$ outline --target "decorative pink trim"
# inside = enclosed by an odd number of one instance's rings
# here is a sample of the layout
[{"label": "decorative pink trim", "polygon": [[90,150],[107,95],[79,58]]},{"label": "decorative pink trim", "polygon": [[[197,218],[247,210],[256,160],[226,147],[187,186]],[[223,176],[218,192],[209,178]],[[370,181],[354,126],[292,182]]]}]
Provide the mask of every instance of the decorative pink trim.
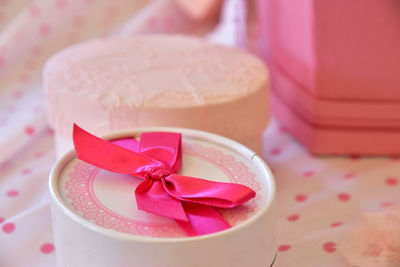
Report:
[{"label": "decorative pink trim", "polygon": [[[134,220],[116,213],[104,206],[96,197],[93,190],[93,182],[100,169],[80,161],[67,176],[71,179],[66,181],[65,188],[67,192],[66,197],[71,200],[71,204],[74,209],[82,214],[83,218],[89,220],[102,227],[115,230],[119,232],[135,235],[158,237],[183,237],[185,234],[178,225],[170,225],[154,224]],[[261,190],[260,183],[255,180],[256,175],[248,170],[248,166],[241,162],[236,161],[232,155],[227,155],[215,148],[207,147],[197,144],[191,144],[183,143],[183,153],[192,156],[200,158],[207,161],[216,166],[225,173],[231,182],[238,183],[248,186],[256,192]],[[261,198],[258,194],[255,199],[253,199],[241,206],[231,209],[218,209],[227,221],[233,226],[247,219],[251,214],[255,212],[257,206],[256,201]]]}]

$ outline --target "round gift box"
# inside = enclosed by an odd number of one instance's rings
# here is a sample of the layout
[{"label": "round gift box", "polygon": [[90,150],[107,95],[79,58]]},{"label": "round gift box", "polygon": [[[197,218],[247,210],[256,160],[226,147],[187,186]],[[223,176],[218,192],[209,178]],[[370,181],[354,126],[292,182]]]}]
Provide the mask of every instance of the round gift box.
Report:
[{"label": "round gift box", "polygon": [[74,122],[96,135],[100,136],[133,128],[166,126],[201,130],[229,137],[261,153],[262,135],[269,122],[268,96],[269,88],[269,74],[263,62],[255,56],[241,50],[210,43],[203,39],[186,36],[157,34],[152,35],[96,39],[72,46],[58,53],[47,62],[43,72],[43,86],[46,93],[49,123],[55,132],[55,145],[58,158],[72,148],[72,130]]},{"label": "round gift box", "polygon": [[109,172],[78,160],[74,151],[70,151],[59,160],[51,171],[49,183],[51,199],[53,226],[58,266],[85,267],[89,266],[104,267],[116,266],[167,267],[207,266],[224,267],[238,267],[242,266],[263,267],[271,266],[275,260],[276,250],[275,228],[277,219],[274,210],[275,185],[272,174],[263,160],[248,148],[232,140],[216,135],[200,131],[177,128],[158,127],[139,129],[106,136],[105,139],[112,140],[127,137],[139,138],[141,132],[155,131],[182,132],[182,149],[183,165],[179,174],[217,181],[240,183],[253,189],[256,193],[256,197],[241,206],[231,209],[217,209],[232,227],[226,230],[207,235],[187,237],[174,220],[138,210],[137,209],[134,194],[135,187],[140,183],[141,179],[131,176]]}]

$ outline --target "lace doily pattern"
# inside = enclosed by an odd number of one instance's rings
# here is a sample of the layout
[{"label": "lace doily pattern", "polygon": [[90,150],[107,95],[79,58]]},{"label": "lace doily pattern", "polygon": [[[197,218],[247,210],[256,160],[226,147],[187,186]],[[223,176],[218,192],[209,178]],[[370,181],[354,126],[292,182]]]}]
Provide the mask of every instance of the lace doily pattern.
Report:
[{"label": "lace doily pattern", "polygon": [[[153,224],[132,219],[116,213],[103,205],[97,198],[93,189],[93,183],[100,169],[80,161],[71,170],[65,183],[66,196],[70,201],[71,207],[84,218],[102,227],[115,230],[119,232],[137,235],[155,237],[181,237],[186,235],[178,225],[170,224],[171,225]],[[249,170],[245,163],[237,161],[232,155],[227,155],[215,148],[203,146],[198,144],[190,144],[184,143],[183,148],[183,153],[192,156],[205,160],[218,168],[225,173],[231,182],[238,183],[248,186],[258,193],[261,189],[261,185],[256,179],[256,175]],[[261,197],[257,194],[256,198],[241,206],[231,209],[218,209],[227,221],[233,226],[245,220],[253,214],[257,208],[257,201]]]}]

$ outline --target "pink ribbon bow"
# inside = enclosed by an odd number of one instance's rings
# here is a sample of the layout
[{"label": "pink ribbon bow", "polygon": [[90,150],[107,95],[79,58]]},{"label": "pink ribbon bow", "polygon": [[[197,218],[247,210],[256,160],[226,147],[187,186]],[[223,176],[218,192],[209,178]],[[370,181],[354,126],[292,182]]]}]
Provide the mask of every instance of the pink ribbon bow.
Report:
[{"label": "pink ribbon bow", "polygon": [[182,165],[181,144],[181,134],[166,132],[149,132],[141,134],[140,143],[133,138],[125,138],[110,142],[99,138],[74,125],[73,132],[73,139],[76,152],[79,159],[100,168],[114,172],[133,175],[145,180],[137,186],[135,193],[138,209],[174,219],[189,236],[208,234],[230,228],[230,226],[214,207],[231,208],[241,205],[256,196],[252,189],[239,184],[216,182],[192,177],[176,175]]}]

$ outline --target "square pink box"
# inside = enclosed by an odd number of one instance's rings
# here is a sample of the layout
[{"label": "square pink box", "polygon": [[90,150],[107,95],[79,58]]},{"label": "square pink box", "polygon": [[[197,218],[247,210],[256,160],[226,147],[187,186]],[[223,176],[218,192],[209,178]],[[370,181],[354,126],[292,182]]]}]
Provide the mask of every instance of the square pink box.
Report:
[{"label": "square pink box", "polygon": [[399,2],[394,0],[377,1],[373,0],[357,0],[353,1],[339,0],[318,1],[314,0],[296,1],[258,0],[259,52],[267,62],[271,70],[272,94],[272,106],[275,114],[284,126],[313,153],[322,154],[400,154],[400,149],[400,71],[400,35]]}]

